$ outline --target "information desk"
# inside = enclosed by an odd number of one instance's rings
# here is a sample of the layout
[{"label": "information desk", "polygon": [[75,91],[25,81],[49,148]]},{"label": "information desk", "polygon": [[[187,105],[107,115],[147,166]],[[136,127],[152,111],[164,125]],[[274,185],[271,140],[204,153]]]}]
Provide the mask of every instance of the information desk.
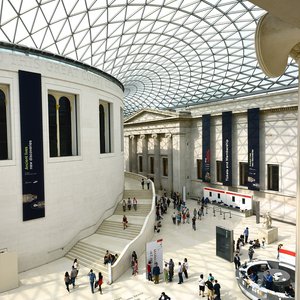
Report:
[{"label": "information desk", "polygon": [[[294,298],[285,295],[284,288],[291,283],[294,287],[294,282],[293,280],[295,273],[294,267],[292,265],[288,269],[285,265],[285,270],[281,269],[278,261],[272,261],[270,260],[260,261],[253,261],[250,263],[242,265],[236,272],[236,279],[239,286],[244,295],[246,295],[249,299],[258,300],[262,299],[273,300],[280,300],[287,299],[294,300]],[[275,288],[276,286],[277,291],[268,289],[264,286],[264,277],[268,270],[273,277],[273,281]],[[256,283],[250,279],[250,274],[254,272],[258,274],[258,279]]]},{"label": "information desk", "polygon": [[[284,288],[290,284],[290,274],[287,272],[283,270],[279,269],[270,269],[269,271],[273,278],[273,287],[272,289],[276,292],[283,292],[284,294]],[[267,271],[265,271],[264,274],[264,278],[267,274]]]}]

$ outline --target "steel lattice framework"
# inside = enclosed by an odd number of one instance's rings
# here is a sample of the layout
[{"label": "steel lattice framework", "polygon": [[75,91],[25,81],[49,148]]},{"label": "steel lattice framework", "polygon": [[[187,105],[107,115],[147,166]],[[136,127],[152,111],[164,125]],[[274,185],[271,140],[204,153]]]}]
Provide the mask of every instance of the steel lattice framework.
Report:
[{"label": "steel lattice framework", "polygon": [[298,69],[296,64],[290,63],[284,75],[275,79],[266,78],[258,66],[255,53],[254,38],[258,18],[265,12],[249,2],[238,0],[1,0],[0,5],[0,41],[22,45],[47,51],[80,61],[98,68],[114,76],[125,85],[125,110],[126,116],[145,107],[164,109],[189,106],[206,102],[227,99],[289,88],[297,86]]}]

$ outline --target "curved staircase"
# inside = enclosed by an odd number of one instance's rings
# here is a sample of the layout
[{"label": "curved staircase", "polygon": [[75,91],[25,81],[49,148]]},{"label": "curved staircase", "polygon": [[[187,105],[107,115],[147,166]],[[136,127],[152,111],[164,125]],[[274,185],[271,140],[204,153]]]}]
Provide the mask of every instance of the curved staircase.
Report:
[{"label": "curved staircase", "polygon": [[[96,272],[101,272],[107,278],[108,271],[103,262],[103,258],[107,250],[114,254],[120,254],[127,244],[132,240],[140,233],[146,217],[150,212],[152,205],[152,194],[150,190],[142,190],[139,181],[125,177],[125,189],[123,195],[124,199],[136,197],[138,203],[136,212],[132,207],[130,211],[127,209],[123,213],[122,200],[117,206],[113,215],[103,221],[94,234],[77,242],[76,244],[65,256],[73,261],[76,257],[80,265],[93,269]],[[125,230],[123,229],[122,218],[125,213],[128,219],[128,226]],[[131,189],[126,189],[127,186]]]}]

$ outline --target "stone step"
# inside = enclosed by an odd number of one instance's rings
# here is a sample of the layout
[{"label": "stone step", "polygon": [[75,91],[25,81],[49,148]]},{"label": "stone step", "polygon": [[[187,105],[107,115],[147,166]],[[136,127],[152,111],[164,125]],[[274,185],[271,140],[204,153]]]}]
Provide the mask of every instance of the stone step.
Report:
[{"label": "stone step", "polygon": [[[80,267],[80,266],[84,266],[95,271],[99,272],[99,271],[104,273],[107,274],[108,274],[107,266],[102,263],[102,261],[98,261],[90,259],[83,257],[79,257],[81,258],[77,258],[79,263],[79,269]],[[75,255],[78,253],[70,251],[66,256],[67,258],[72,259],[73,255]]]},{"label": "stone step", "polygon": [[152,191],[143,189],[145,190],[139,189],[141,190],[124,190],[123,198],[126,199],[129,197],[131,198],[136,197],[137,199],[142,198],[147,198],[152,199]]},{"label": "stone step", "polygon": [[124,239],[128,239],[130,240],[134,238],[139,234],[142,227],[142,225],[134,224],[129,224],[129,225],[124,231],[123,226],[123,224],[118,222],[108,221],[104,221],[100,227],[96,232],[98,234],[104,235],[121,238]]},{"label": "stone step", "polygon": [[76,245],[75,244],[75,248],[74,246],[71,251],[78,253],[79,256],[82,257],[90,258],[95,260],[99,260],[99,258],[104,257],[105,253],[101,253],[93,251],[87,248],[81,248]]}]

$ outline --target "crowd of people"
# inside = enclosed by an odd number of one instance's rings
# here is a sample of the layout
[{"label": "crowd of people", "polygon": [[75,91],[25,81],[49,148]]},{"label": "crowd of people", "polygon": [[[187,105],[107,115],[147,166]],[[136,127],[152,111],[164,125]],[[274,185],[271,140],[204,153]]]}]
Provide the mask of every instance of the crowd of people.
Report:
[{"label": "crowd of people", "polygon": [[[164,193],[160,198],[156,197],[156,222],[154,226],[154,231],[159,232],[164,216],[167,212],[172,202],[174,210],[171,216],[173,224],[177,226],[184,224],[192,224],[193,230],[196,230],[196,219],[200,220],[204,215],[204,211],[206,204],[205,199],[197,201],[199,207],[191,210],[187,207],[185,202],[181,198],[179,193],[173,193],[171,198]],[[188,259],[184,257],[183,262],[179,261],[176,267],[173,259],[164,262],[163,270],[161,270],[157,262],[148,261],[146,267],[147,279],[155,284],[159,284],[161,273],[163,276],[163,282],[168,283],[173,282],[175,277],[178,284],[183,284],[189,277],[189,266]],[[199,288],[199,296],[205,297],[209,300],[221,300],[221,286],[210,272],[208,276],[205,280],[204,274],[200,274],[198,282]],[[257,239],[253,241],[249,239],[250,229],[246,227],[241,236],[237,239],[234,260],[236,270],[241,266],[240,251],[242,246],[249,245],[248,254],[250,262],[253,259],[254,249],[264,247],[265,239],[261,242]],[[72,266],[71,272],[65,272],[64,281],[68,292],[70,292],[70,285],[76,287],[76,279],[79,269],[77,259],[75,259]],[[92,268],[88,274],[92,294],[97,287],[99,291],[102,295],[103,276],[100,271],[97,278]],[[132,207],[137,211],[137,199],[128,197],[127,201],[124,199],[122,203],[123,211],[130,211]],[[139,272],[139,267],[137,253],[133,251],[131,257],[132,276],[136,276]],[[118,258],[117,254],[114,255],[107,250],[104,259],[104,264],[113,264]],[[267,288],[271,289],[273,278],[268,271],[264,277],[264,283]],[[285,294],[289,296],[293,295],[294,291],[292,285],[285,288]],[[253,282],[257,282],[258,278],[257,273],[253,272],[248,276]],[[128,220],[125,214],[122,221],[124,230],[128,225]],[[142,180],[142,188],[144,189],[146,183],[148,190],[150,187],[150,181],[148,186],[148,180]],[[163,292],[158,299],[170,299],[170,297]],[[282,245],[277,246],[279,250]]]}]

